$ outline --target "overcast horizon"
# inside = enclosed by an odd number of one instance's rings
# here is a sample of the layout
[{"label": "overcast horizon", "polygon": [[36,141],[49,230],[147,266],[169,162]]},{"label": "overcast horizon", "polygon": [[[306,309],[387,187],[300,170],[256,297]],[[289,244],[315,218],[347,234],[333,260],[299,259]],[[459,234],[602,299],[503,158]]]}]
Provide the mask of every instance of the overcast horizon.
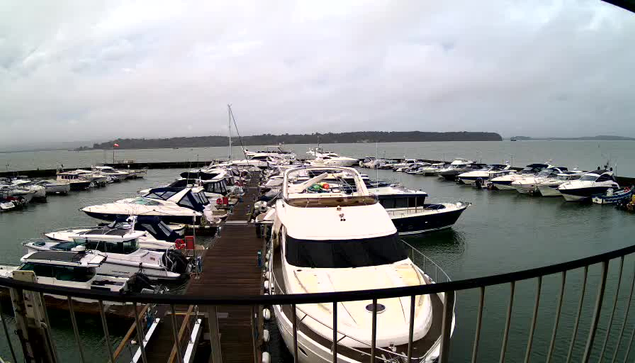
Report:
[{"label": "overcast horizon", "polygon": [[495,131],[503,136],[564,137],[611,135],[635,137],[635,108],[630,87],[635,79],[635,14],[601,1],[544,1],[530,4],[502,1],[475,2],[464,0],[445,3],[422,1],[343,3],[332,1],[294,3],[285,1],[216,3],[136,1],[82,2],[65,1],[33,3],[8,0],[0,4],[0,149],[64,142],[90,142],[120,138],[157,138],[227,134],[227,103],[231,103],[241,135],[361,131]]}]

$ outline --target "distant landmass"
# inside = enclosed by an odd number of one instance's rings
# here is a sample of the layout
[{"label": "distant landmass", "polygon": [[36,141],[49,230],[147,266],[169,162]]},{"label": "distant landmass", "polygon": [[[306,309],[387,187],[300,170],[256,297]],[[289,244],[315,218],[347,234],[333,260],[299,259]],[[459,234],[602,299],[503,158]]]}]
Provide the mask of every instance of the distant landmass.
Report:
[{"label": "distant landmass", "polygon": [[[488,132],[422,132],[418,131],[404,132],[380,132],[366,131],[364,132],[330,133],[296,134],[287,134],[277,135],[269,134],[246,136],[242,137],[242,142],[245,146],[252,145],[305,144],[357,143],[394,142],[462,141],[502,141],[502,137],[498,133]],[[201,147],[228,146],[228,136],[201,136],[199,137],[180,137],[157,139],[118,139],[100,143],[96,143],[91,147],[85,146],[75,149],[79,151],[95,149],[112,149],[114,144],[119,144],[118,149],[143,149],[189,147]],[[240,145],[239,137],[234,137],[231,142],[235,145]]]},{"label": "distant landmass", "polygon": [[610,135],[599,135],[597,136],[571,137],[567,138],[563,137],[539,137],[515,136],[510,138],[510,140],[516,140],[520,141],[525,140],[588,140],[595,141],[593,140],[602,141],[631,141],[635,140],[635,138],[631,137],[618,136]]}]

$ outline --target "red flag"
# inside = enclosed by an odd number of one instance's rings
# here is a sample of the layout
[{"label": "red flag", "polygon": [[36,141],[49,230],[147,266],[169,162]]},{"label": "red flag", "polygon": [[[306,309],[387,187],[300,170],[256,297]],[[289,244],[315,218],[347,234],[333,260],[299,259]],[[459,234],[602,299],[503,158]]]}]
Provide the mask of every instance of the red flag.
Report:
[{"label": "red flag", "polygon": [[117,143],[116,143],[112,146],[117,147],[121,146]]}]

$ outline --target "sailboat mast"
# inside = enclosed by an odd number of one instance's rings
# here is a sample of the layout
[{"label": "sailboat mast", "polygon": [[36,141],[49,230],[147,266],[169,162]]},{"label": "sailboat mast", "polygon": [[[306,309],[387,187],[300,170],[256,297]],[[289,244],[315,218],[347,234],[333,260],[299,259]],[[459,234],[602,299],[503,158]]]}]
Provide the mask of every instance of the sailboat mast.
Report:
[{"label": "sailboat mast", "polygon": [[231,127],[232,123],[231,110],[231,106],[232,105],[228,104],[228,128],[229,148],[229,161],[233,160],[232,159],[232,138]]}]

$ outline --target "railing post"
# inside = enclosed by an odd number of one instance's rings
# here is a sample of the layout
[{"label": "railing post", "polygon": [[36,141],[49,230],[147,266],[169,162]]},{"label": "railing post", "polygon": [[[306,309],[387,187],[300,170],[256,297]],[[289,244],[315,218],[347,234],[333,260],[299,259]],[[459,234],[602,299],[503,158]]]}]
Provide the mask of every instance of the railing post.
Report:
[{"label": "railing post", "polygon": [[85,362],[84,354],[79,333],[78,327],[74,310],[73,300],[69,295],[67,298],[72,325],[75,339],[78,346],[79,353],[80,355],[80,359],[82,363]]},{"label": "railing post", "polygon": [[298,363],[299,362],[298,355],[298,345],[297,324],[297,316],[296,305],[292,304],[292,317],[293,339],[293,351],[294,363]]},{"label": "railing post", "polygon": [[375,356],[376,352],[376,347],[377,325],[377,300],[376,298],[372,300],[372,315],[371,338],[371,353],[370,362],[373,363],[377,360]]},{"label": "railing post", "polygon": [[506,322],[501,350],[500,359],[500,363],[504,363],[505,359],[507,344],[509,336],[509,332],[511,321],[515,289],[515,281],[512,281],[510,287],[510,298],[508,307],[507,312]]},{"label": "railing post", "polygon": [[567,273],[563,270],[562,275],[561,288],[558,303],[554,325],[552,334],[552,338],[550,344],[546,362],[550,362],[555,347],[560,318],[565,291],[566,283],[566,279]]},{"label": "railing post", "polygon": [[337,355],[338,350],[337,345],[338,345],[337,332],[337,301],[333,301],[333,315],[333,338],[332,361],[333,363],[337,363]]},{"label": "railing post", "polygon": [[100,300],[99,299],[98,304],[100,311],[100,316],[102,321],[102,325],[106,342],[107,347],[109,354],[110,362],[112,363],[116,362],[113,354],[112,345],[110,339],[108,327],[104,309],[103,302],[104,301]]},{"label": "railing post", "polygon": [[598,290],[595,307],[591,324],[589,334],[586,345],[582,362],[589,362],[592,350],[596,332],[600,317],[601,309],[605,291],[606,281],[609,263],[609,261],[603,261],[602,264],[602,268],[600,284]]},{"label": "railing post", "polygon": [[471,362],[476,363],[478,354],[478,350],[480,341],[480,334],[482,323],[482,315],[484,303],[485,287],[481,286],[480,289],[480,294],[478,312],[476,326],[475,336],[473,345],[472,358]]},{"label": "railing post", "polygon": [[539,308],[541,293],[543,277],[539,275],[537,285],[537,289],[531,325],[527,346],[525,358],[525,363],[528,363],[530,360],[533,338],[535,330]]},{"label": "railing post", "polygon": [[178,363],[182,363],[183,362],[183,358],[179,336],[177,332],[177,322],[175,306],[172,303],[170,306],[172,318],[172,331],[176,349],[177,355],[177,361]]},{"label": "railing post", "polygon": [[[616,361],[622,339],[628,319],[632,300],[635,287],[635,268],[633,274],[633,278],[631,282],[629,297],[627,302],[622,326],[618,337],[618,341],[616,345],[613,357],[612,362]],[[625,355],[625,362],[629,356]],[[630,344],[629,347],[630,350]]]},{"label": "railing post", "polygon": [[623,271],[624,259],[624,255],[620,259],[619,273],[617,285],[614,302],[613,306],[609,320],[606,336],[604,341],[600,355],[600,363],[603,359],[603,358],[607,344],[609,340],[613,320],[615,312],[618,302],[621,285]]},{"label": "railing post", "polygon": [[453,316],[454,312],[455,294],[455,290],[451,290],[444,292],[445,299],[443,311],[440,354],[439,363],[445,363],[449,362],[450,342],[452,327]]},{"label": "railing post", "polygon": [[145,338],[143,333],[143,329],[140,320],[139,316],[139,312],[137,308],[137,303],[133,302],[135,322],[136,326],[137,338],[138,343],[141,354],[142,362],[144,363],[148,363],[144,344],[143,345]]},{"label": "railing post", "polygon": [[259,318],[259,314],[256,309],[261,309],[256,305],[252,305],[251,308],[251,314],[250,321],[251,325],[252,345],[252,351],[254,362],[254,363],[258,363],[257,351],[256,342],[256,335],[258,327],[257,326],[257,322],[255,325],[254,320]]},{"label": "railing post", "polygon": [[409,338],[408,342],[407,361],[409,363],[412,361],[413,342],[414,336],[414,325],[415,315],[416,299],[417,295],[412,295],[410,299],[410,303],[409,324]]},{"label": "railing post", "polygon": [[580,297],[578,307],[578,309],[574,326],[570,345],[567,357],[566,362],[570,362],[571,360],[576,338],[580,320],[585,296],[588,276],[588,266],[584,266],[584,275]]}]

